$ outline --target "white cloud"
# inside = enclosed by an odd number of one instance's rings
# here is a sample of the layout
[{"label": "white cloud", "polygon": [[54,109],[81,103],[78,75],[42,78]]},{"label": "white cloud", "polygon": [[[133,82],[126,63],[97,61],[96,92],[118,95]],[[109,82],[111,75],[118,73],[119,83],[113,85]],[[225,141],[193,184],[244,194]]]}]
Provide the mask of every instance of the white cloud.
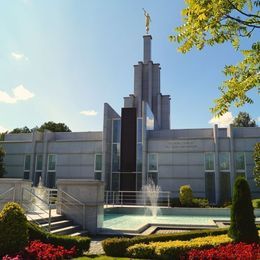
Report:
[{"label": "white cloud", "polygon": [[218,124],[219,127],[226,127],[233,123],[234,118],[231,112],[226,112],[225,114],[219,117],[214,117],[208,122],[211,124]]},{"label": "white cloud", "polygon": [[33,93],[28,90],[22,85],[18,85],[16,88],[12,89],[13,95],[10,95],[6,92],[0,90],[0,102],[12,104],[16,103],[18,101],[24,101],[30,99],[34,97],[34,93]]},{"label": "white cloud", "polygon": [[23,53],[13,52],[11,54],[12,58],[19,61],[20,60],[24,60],[28,61],[29,60],[28,57],[26,57]]},{"label": "white cloud", "polygon": [[8,129],[0,125],[0,133],[4,133],[10,130],[8,130]]},{"label": "white cloud", "polygon": [[258,118],[257,116],[256,122],[260,122],[260,115]]},{"label": "white cloud", "polygon": [[94,110],[84,110],[79,113],[86,116],[96,116],[97,114],[98,113]]}]

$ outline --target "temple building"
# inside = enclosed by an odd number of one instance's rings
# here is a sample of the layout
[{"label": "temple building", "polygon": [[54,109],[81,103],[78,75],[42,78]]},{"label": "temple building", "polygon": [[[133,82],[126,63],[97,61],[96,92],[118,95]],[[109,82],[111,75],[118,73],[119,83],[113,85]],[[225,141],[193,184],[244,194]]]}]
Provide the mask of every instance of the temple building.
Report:
[{"label": "temple building", "polygon": [[108,104],[104,103],[104,111],[103,132],[67,132],[61,133],[46,131],[42,133],[36,131],[29,134],[7,134],[4,141],[0,142],[6,151],[5,164],[8,178],[18,177],[32,180],[32,183],[37,184],[40,175],[46,187],[55,187],[56,179],[80,179],[87,178],[103,180],[107,191],[138,191],[150,179],[160,186],[162,191],[170,191],[172,197],[178,197],[179,189],[181,185],[190,185],[195,197],[207,197],[212,204],[229,201],[236,176],[241,175],[245,176],[249,183],[253,197],[260,197],[260,192],[253,179],[254,162],[252,157],[255,143],[260,141],[260,127],[235,128],[231,125],[227,128],[219,128],[215,124],[213,128],[195,129],[170,129],[170,96],[161,93],[160,78],[160,64],[153,62],[151,54],[152,35],[144,35],[143,40],[143,60],[134,65],[134,93],[124,98],[124,106],[120,111],[116,111]]}]

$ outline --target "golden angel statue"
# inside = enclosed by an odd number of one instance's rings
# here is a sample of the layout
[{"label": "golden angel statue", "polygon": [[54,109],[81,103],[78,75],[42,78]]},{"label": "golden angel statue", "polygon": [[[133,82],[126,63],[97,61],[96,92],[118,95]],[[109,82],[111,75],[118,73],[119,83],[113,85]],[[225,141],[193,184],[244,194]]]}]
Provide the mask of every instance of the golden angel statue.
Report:
[{"label": "golden angel statue", "polygon": [[145,19],[146,32],[148,35],[149,32],[151,19],[149,13],[148,14],[144,8],[143,8]]}]

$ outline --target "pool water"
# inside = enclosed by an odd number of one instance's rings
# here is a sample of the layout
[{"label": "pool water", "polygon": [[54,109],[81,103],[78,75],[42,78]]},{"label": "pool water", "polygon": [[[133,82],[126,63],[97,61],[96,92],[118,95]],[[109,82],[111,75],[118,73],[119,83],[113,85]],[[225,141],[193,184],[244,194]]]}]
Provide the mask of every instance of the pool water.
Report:
[{"label": "pool water", "polygon": [[227,217],[219,216],[189,216],[185,215],[171,216],[167,215],[163,216],[158,216],[155,218],[151,216],[138,215],[128,214],[130,215],[124,214],[113,214],[105,214],[104,217],[103,228],[111,229],[116,230],[137,230],[141,228],[147,224],[158,224],[169,225],[192,226],[216,226],[214,220],[220,220],[227,221],[231,219]]}]

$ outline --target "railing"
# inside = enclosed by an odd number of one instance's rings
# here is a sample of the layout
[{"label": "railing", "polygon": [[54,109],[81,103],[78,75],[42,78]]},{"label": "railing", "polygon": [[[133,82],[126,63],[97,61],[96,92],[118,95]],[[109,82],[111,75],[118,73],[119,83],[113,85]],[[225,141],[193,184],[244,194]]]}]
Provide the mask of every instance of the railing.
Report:
[{"label": "railing", "polygon": [[[85,223],[85,212],[86,214],[85,206],[86,208],[85,204],[66,192],[60,189],[58,191],[58,199],[56,203],[57,207],[57,210],[60,214],[64,214],[70,217],[74,215],[73,219],[76,219],[79,224],[81,224],[81,225],[84,230],[86,226]],[[80,209],[81,213],[81,219],[78,218],[78,214],[77,214]]]},{"label": "railing", "polygon": [[[23,188],[22,191],[22,197],[21,204],[25,211],[26,211],[27,215],[28,218],[40,225],[40,221],[46,223],[47,225],[47,229],[43,224],[42,227],[45,228],[49,233],[51,229],[51,211],[52,207],[50,203],[49,204],[50,199],[51,198],[47,197],[47,201],[35,194],[35,192],[34,188],[29,189],[27,188]],[[34,218],[31,216],[33,215],[37,216]]]},{"label": "railing", "polygon": [[[105,206],[112,205],[112,206],[119,205],[133,205],[148,206],[150,205],[150,201],[148,197],[147,192],[143,191],[106,191],[105,194]],[[158,199],[157,204],[159,206],[163,206],[170,207],[170,192],[165,192],[161,191],[158,195]]]},{"label": "railing", "polygon": [[[4,202],[14,201],[15,199],[15,188],[13,187],[4,192],[0,194],[0,202],[6,203]],[[10,194],[11,193],[13,194]]]}]

